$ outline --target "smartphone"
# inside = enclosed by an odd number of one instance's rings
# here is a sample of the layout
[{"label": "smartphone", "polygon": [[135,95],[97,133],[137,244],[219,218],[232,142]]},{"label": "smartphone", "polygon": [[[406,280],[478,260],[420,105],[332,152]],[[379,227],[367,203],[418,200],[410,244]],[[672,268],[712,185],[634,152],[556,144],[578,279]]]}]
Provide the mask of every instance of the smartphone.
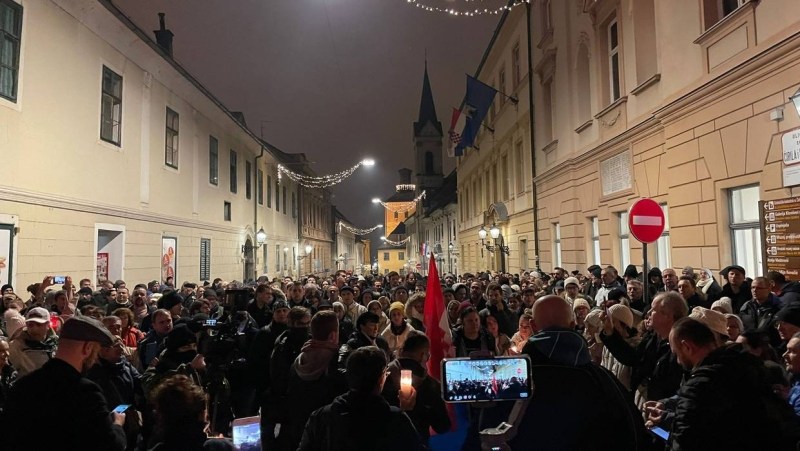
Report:
[{"label": "smartphone", "polygon": [[120,414],[123,413],[131,407],[131,405],[127,404],[121,404],[114,408],[112,412]]},{"label": "smartphone", "polygon": [[53,284],[64,284],[66,281],[66,276],[53,276]]},{"label": "smartphone", "polygon": [[670,433],[662,428],[658,427],[654,427],[650,428],[650,430],[651,434],[652,433],[656,436],[664,440],[668,440],[669,438]]},{"label": "smartphone", "polygon": [[442,363],[442,394],[445,402],[456,403],[513,400],[513,401],[531,398],[533,392],[531,380],[531,364],[528,356],[515,356],[511,357],[481,358],[472,359],[468,358],[444,359]]},{"label": "smartphone", "polygon": [[262,449],[261,444],[260,416],[254,416],[252,417],[238,418],[233,421],[233,443],[236,450],[260,451]]},{"label": "smartphone", "polygon": [[217,322],[217,320],[215,319],[206,319],[204,325],[207,326],[216,326]]}]

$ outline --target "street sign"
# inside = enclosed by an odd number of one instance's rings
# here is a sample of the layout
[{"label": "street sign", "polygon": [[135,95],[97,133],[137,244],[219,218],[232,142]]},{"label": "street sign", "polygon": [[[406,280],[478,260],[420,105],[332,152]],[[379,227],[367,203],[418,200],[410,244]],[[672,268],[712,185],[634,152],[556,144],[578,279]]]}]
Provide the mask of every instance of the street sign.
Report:
[{"label": "street sign", "polygon": [[635,202],[629,209],[628,222],[629,229],[634,238],[643,243],[652,243],[658,240],[661,236],[665,227],[665,218],[664,213],[659,204],[652,200],[645,198]]},{"label": "street sign", "polygon": [[792,279],[800,275],[800,197],[793,197],[784,199],[759,202],[762,245],[765,253],[765,273],[769,271],[777,271]]}]

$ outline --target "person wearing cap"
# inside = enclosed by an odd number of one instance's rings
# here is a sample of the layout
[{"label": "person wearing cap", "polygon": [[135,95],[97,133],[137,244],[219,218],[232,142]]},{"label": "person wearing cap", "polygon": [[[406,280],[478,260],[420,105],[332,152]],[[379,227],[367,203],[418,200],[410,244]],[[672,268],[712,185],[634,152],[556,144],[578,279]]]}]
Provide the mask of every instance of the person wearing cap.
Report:
[{"label": "person wearing cap", "polygon": [[735,312],[739,312],[746,301],[752,299],[751,288],[751,283],[745,278],[746,274],[745,269],[738,265],[731,265],[720,271],[720,276],[728,282],[723,286],[720,296],[725,296],[731,299],[733,310]]},{"label": "person wearing cap", "polygon": [[785,351],[789,340],[800,331],[800,305],[793,305],[782,308],[775,317],[775,324],[781,343],[776,349],[779,355],[783,355]]},{"label": "person wearing cap", "polygon": [[719,312],[725,314],[731,314],[733,313],[731,301],[728,297],[724,297],[714,301],[711,305],[711,309]]},{"label": "person wearing cap", "polygon": [[746,331],[756,331],[768,333],[772,347],[777,347],[781,344],[781,340],[774,326],[777,314],[781,308],[781,300],[770,291],[770,282],[764,277],[756,277],[751,284],[752,299],[745,302],[738,312]]},{"label": "person wearing cap", "polygon": [[112,413],[101,389],[97,384],[83,376],[97,361],[101,347],[113,345],[113,338],[100,322],[91,318],[76,316],[66,320],[62,329],[58,348],[54,357],[37,370],[20,379],[10,391],[6,408],[0,416],[0,435],[3,451],[44,450],[123,451],[127,444],[123,426],[126,417],[124,413]]},{"label": "person wearing cap", "polygon": [[24,376],[41,367],[54,356],[58,342],[58,337],[50,326],[51,313],[42,307],[34,307],[28,311],[25,317],[25,327],[22,331],[10,344],[10,353],[9,360],[17,370],[20,377]]},{"label": "person wearing cap", "polygon": [[387,342],[391,357],[396,357],[403,345],[408,334],[415,328],[407,322],[405,315],[406,307],[400,302],[394,302],[390,305],[389,312],[389,316],[390,324],[381,331],[381,335]]},{"label": "person wearing cap", "polygon": [[565,290],[562,296],[571,306],[574,306],[574,301],[578,299],[583,299],[589,304],[590,308],[593,304],[594,300],[585,295],[581,293],[581,287],[580,283],[576,277],[568,277],[563,281]]},{"label": "person wearing cap", "polygon": [[[736,450],[749,451],[794,449],[795,443],[789,444],[779,418],[791,417],[790,408],[773,394],[763,364],[758,358],[735,347],[720,346],[709,326],[691,318],[684,318],[674,323],[669,334],[670,346],[678,361],[690,374],[678,391],[668,445],[668,450]],[[658,412],[651,421],[660,417]]]}]

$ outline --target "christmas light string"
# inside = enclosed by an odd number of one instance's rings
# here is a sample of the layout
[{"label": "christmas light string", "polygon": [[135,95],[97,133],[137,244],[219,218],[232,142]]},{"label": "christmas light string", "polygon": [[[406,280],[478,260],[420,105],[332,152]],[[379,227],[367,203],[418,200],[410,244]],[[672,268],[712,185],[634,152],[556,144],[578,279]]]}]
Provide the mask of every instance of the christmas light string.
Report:
[{"label": "christmas light string", "polygon": [[412,4],[416,7],[428,12],[433,12],[446,14],[454,16],[465,16],[469,17],[492,14],[496,15],[525,3],[530,3],[531,0],[515,0],[511,3],[497,8],[477,8],[469,10],[458,10],[454,8],[443,8],[429,5],[417,0],[406,0],[407,3]]},{"label": "christmas light string", "polygon": [[364,159],[352,167],[337,173],[321,176],[310,176],[294,172],[279,163],[277,169],[279,182],[281,181],[284,174],[293,181],[307,188],[324,188],[335,185],[342,182],[356,171],[361,165],[370,166],[374,165],[374,160],[368,159]]},{"label": "christmas light string", "polygon": [[390,203],[386,203],[379,199],[376,199],[375,202],[379,203],[385,208],[391,212],[400,214],[411,210],[415,208],[418,202],[425,198],[427,192],[423,191],[420,195],[415,198],[414,200],[400,203],[394,202]]},{"label": "christmas light string", "polygon": [[339,232],[341,232],[342,228],[347,230],[356,235],[366,235],[378,229],[383,227],[382,223],[371,228],[363,229],[352,227],[340,221],[338,224]]},{"label": "christmas light string", "polygon": [[402,246],[406,244],[410,241],[410,236],[406,238],[397,242],[384,238],[381,240],[391,246]]}]

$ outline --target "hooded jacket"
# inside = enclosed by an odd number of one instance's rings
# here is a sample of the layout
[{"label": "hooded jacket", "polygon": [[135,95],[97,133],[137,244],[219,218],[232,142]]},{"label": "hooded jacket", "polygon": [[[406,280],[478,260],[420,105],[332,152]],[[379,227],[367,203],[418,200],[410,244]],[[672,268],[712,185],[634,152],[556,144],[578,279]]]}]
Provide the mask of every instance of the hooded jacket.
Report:
[{"label": "hooded jacket", "polygon": [[795,305],[800,305],[800,282],[789,282],[783,286],[779,295],[781,302],[784,307]]},{"label": "hooded jacket", "polygon": [[637,410],[629,393],[609,371],[592,363],[587,344],[583,337],[572,330],[553,328],[544,331],[532,337],[522,351],[531,358],[534,391],[519,425],[517,435],[510,443],[512,450],[530,450],[533,443],[537,449],[556,450],[608,450],[620,451],[645,449],[647,435],[641,414]]},{"label": "hooded jacket", "polygon": [[355,391],[349,391],[335,399],[332,403],[312,413],[297,451],[421,451],[425,448],[409,417],[399,409],[391,406],[381,396]]}]

